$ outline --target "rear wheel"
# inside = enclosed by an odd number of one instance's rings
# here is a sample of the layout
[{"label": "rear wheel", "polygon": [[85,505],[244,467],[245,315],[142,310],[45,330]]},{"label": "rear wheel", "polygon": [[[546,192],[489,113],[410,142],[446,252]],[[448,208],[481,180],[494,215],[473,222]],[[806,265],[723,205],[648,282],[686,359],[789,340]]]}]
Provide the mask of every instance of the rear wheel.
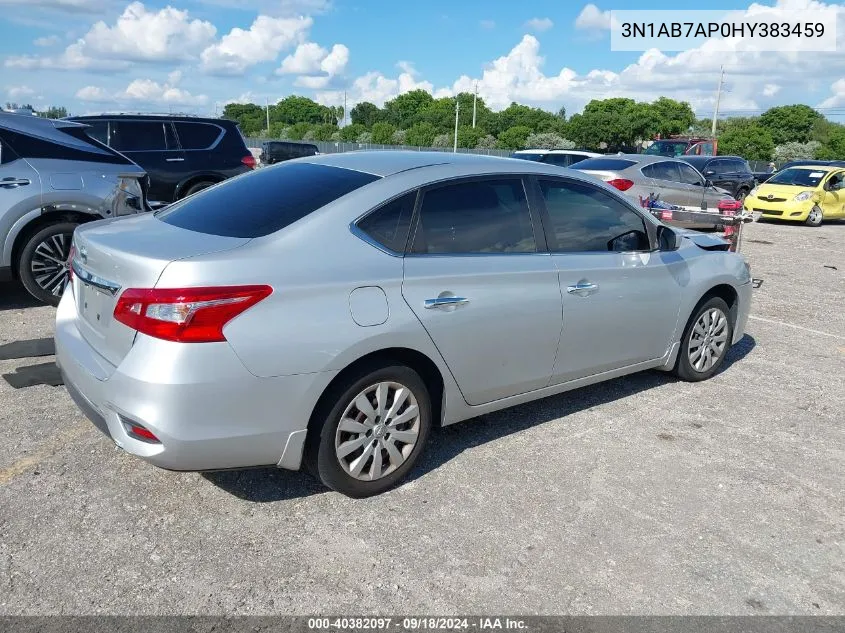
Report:
[{"label": "rear wheel", "polygon": [[697,308],[686,327],[674,372],[682,380],[694,382],[708,379],[716,373],[723,363],[733,338],[733,327],[730,316],[730,310],[726,302],[718,297],[712,297]]},{"label": "rear wheel", "polygon": [[315,421],[322,426],[311,431],[306,456],[308,469],[327,486],[350,497],[359,498],[375,495],[390,489],[405,477],[421,454],[431,426],[431,408],[428,390],[419,375],[407,366],[392,365],[375,369],[369,368],[356,374],[332,391],[319,412],[315,412]]},{"label": "rear wheel", "polygon": [[43,227],[30,237],[23,246],[18,263],[18,277],[28,292],[40,301],[54,306],[58,305],[69,278],[69,256],[73,232],[79,223],[61,222]]},{"label": "rear wheel", "polygon": [[821,225],[823,221],[823,212],[821,208],[816,205],[811,209],[808,215],[807,219],[805,221],[805,225],[813,227],[817,227]]},{"label": "rear wheel", "polygon": [[217,183],[210,181],[201,181],[190,186],[184,193],[182,197],[187,197]]},{"label": "rear wheel", "polygon": [[736,201],[744,202],[744,201],[747,196],[749,192],[750,191],[744,188],[740,188],[742,189],[739,189],[735,197]]}]

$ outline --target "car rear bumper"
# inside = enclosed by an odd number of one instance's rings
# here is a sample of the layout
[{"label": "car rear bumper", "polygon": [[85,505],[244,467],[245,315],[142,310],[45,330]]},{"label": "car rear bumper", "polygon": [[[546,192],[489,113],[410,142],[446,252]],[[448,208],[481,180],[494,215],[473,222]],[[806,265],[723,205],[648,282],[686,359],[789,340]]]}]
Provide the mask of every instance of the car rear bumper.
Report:
[{"label": "car rear bumper", "polygon": [[[55,336],[56,358],[70,395],[86,416],[121,448],[159,467],[174,470],[208,470],[269,465],[278,465],[294,469],[299,467],[305,431],[313,406],[335,373],[330,372],[269,378],[259,378],[248,372],[227,343],[195,344],[191,345],[171,343],[139,335],[131,350],[117,367],[110,364],[84,339],[76,325],[77,312],[69,292],[58,307]],[[161,443],[150,443],[129,434],[127,423],[141,424],[159,439]]]}]

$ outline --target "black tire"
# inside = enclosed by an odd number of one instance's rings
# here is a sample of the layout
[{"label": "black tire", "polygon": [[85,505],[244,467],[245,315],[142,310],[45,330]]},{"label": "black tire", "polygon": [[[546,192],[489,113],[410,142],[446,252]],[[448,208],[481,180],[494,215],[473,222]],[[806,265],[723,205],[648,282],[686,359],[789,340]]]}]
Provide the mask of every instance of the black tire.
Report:
[{"label": "black tire", "polygon": [[69,254],[73,232],[79,224],[74,222],[59,222],[43,227],[28,238],[21,251],[17,270],[19,279],[28,292],[42,303],[57,306],[67,283],[68,268],[59,264],[54,260],[62,259],[66,260]]},{"label": "black tire", "polygon": [[812,227],[816,227],[821,226],[824,220],[823,215],[823,210],[816,205],[815,204],[805,221],[805,225]]},{"label": "black tire", "polygon": [[[702,381],[710,378],[720,369],[731,346],[733,334],[733,325],[731,312],[726,302],[718,297],[711,297],[697,307],[686,325],[674,371],[675,375],[682,380],[690,382]],[[725,320],[724,326],[715,326],[709,329],[706,325],[703,329],[706,334],[702,335],[700,321],[706,314],[710,317],[717,309]],[[704,347],[712,356],[713,348],[718,349],[719,342],[724,334],[724,345],[719,351],[718,357],[711,365],[700,355],[694,353]],[[701,360],[701,368],[697,366]],[[697,339],[692,343],[693,338]]]},{"label": "black tire", "polygon": [[218,183],[212,181],[203,181],[195,183],[185,190],[182,196],[184,198],[189,196],[213,185]]},{"label": "black tire", "polygon": [[[315,412],[308,435],[305,458],[306,468],[326,486],[349,497],[362,498],[379,494],[397,485],[409,472],[422,452],[431,427],[431,406],[429,392],[420,376],[411,368],[401,365],[365,367],[331,390]],[[390,427],[385,423],[371,428],[369,436],[359,433],[353,442],[366,442],[346,456],[354,464],[363,457],[362,476],[366,470],[371,476],[376,467],[375,451],[379,452],[379,463],[385,470],[385,475],[372,481],[356,478],[342,465],[336,449],[352,439],[340,442],[347,434],[337,429],[348,406],[359,412],[354,403],[358,396],[377,384],[394,383],[408,389],[417,406],[418,415],[410,422],[398,424],[394,431],[406,433],[416,427],[416,441],[411,447],[405,444],[396,452],[397,440],[393,439],[394,454],[402,454],[405,447],[409,449],[400,465],[391,471],[392,462],[388,449],[381,446],[390,440]],[[374,433],[381,426],[380,432],[388,431],[376,441]],[[396,412],[408,411],[412,399]],[[410,430],[406,424],[413,424]],[[366,451],[373,451],[366,457]]]},{"label": "black tire", "polygon": [[749,192],[749,190],[745,188],[740,188],[734,197],[738,201],[744,202],[744,201],[747,196]]}]

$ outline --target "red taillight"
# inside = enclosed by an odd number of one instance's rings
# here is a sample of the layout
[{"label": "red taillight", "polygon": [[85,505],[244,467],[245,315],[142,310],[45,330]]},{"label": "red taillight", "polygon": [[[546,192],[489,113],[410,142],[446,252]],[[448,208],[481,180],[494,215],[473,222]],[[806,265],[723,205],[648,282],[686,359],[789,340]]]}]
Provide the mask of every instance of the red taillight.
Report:
[{"label": "red taillight", "polygon": [[250,154],[242,158],[241,162],[245,165],[250,169],[254,169],[256,166],[256,161],[255,157],[251,154]]},{"label": "red taillight", "polygon": [[68,282],[72,281],[73,277],[73,272],[72,263],[76,253],[76,249],[74,244],[72,244],[69,252],[67,261],[68,271]]},{"label": "red taillight", "polygon": [[223,327],[231,320],[271,294],[272,287],[264,285],[236,286],[170,289],[128,289],[122,293],[114,310],[114,316],[116,320],[144,334],[160,339],[177,342],[218,342],[226,340],[223,334]]},{"label": "red taillight", "polygon": [[634,185],[633,181],[626,179],[613,179],[606,182],[610,185],[621,191],[626,191]]},{"label": "red taillight", "polygon": [[128,434],[135,437],[140,440],[152,443],[161,443],[161,441],[150,431],[137,423],[124,421],[124,426],[126,429]]}]

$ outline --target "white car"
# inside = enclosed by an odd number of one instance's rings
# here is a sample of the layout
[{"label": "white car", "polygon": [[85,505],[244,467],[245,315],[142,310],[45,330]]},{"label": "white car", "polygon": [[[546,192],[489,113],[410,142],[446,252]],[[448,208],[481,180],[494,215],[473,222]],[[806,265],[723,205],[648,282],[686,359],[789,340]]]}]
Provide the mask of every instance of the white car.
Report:
[{"label": "white car", "polygon": [[510,156],[513,158],[524,159],[564,167],[568,167],[586,159],[601,156],[601,154],[582,150],[559,150],[537,149],[528,149],[515,152]]}]

